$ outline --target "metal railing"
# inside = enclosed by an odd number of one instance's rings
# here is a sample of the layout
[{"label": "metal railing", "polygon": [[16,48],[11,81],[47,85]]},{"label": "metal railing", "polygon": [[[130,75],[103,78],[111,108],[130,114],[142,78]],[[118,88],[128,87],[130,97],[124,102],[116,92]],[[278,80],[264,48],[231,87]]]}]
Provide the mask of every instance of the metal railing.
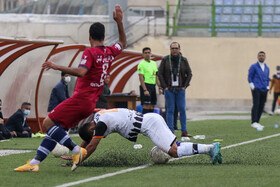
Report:
[{"label": "metal railing", "polygon": [[[263,34],[263,29],[280,29],[280,24],[280,23],[277,23],[279,26],[263,26],[263,8],[266,7],[280,7],[280,5],[262,5],[261,2],[257,5],[216,5],[214,0],[212,0],[212,1],[211,5],[201,4],[195,4],[187,5],[181,4],[181,0],[178,0],[177,4],[169,4],[167,1],[167,6],[166,11],[167,9],[166,22],[166,35],[170,37],[170,29],[172,29],[172,35],[176,35],[175,34],[178,29],[207,29],[211,30],[211,36],[213,37],[217,36],[217,29],[254,29],[258,31],[247,31],[250,32],[257,32],[260,38]],[[216,18],[216,8],[219,7],[243,7],[241,8],[248,7],[255,7],[259,8],[257,13],[253,13],[252,15],[258,15],[258,19],[257,26],[250,26],[248,22],[248,26],[223,26],[217,25]],[[180,10],[179,9],[186,6],[191,7],[211,7],[211,18],[210,16],[211,23],[208,25],[177,25],[177,21],[178,19]],[[170,11],[171,8],[174,8],[174,14],[171,18]],[[170,18],[174,19],[173,20],[172,26],[170,23]],[[250,14],[245,14],[248,15]]]}]

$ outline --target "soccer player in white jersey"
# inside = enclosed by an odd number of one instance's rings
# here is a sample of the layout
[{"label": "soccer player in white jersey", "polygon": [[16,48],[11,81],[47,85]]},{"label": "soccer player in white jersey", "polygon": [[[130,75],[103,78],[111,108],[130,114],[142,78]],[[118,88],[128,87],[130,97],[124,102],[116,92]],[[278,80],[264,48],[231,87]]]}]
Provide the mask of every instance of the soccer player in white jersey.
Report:
[{"label": "soccer player in white jersey", "polygon": [[136,142],[138,133],[140,133],[148,137],[152,140],[154,144],[174,158],[191,155],[198,154],[207,154],[211,156],[212,160],[212,164],[222,163],[222,156],[220,152],[221,146],[219,142],[211,144],[197,144],[189,142],[176,142],[176,137],[170,130],[164,120],[161,116],[155,113],[148,113],[144,115],[133,110],[118,108],[114,108],[116,109],[103,110],[96,113],[92,122],[84,124],[79,130],[79,134],[83,140],[81,146],[86,148],[87,154],[84,160],[88,158],[96,149],[101,140],[108,135],[114,132],[118,133],[122,136],[126,138],[131,141]]}]

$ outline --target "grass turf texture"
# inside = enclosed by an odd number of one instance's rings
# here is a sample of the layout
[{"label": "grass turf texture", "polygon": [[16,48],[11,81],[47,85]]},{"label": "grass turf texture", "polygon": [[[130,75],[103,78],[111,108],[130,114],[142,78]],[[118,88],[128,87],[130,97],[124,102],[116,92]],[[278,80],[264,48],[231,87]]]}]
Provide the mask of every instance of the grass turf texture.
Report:
[{"label": "grass turf texture", "polygon": [[[279,141],[280,137],[276,137],[265,140],[228,149],[222,150],[223,158],[223,164],[212,166],[208,155],[201,155],[170,162],[162,165],[156,165],[143,169],[107,178],[78,185],[79,186],[181,186],[278,186],[280,181],[279,165],[280,161],[280,146]],[[102,140],[95,153],[80,167],[75,172],[71,172],[69,167],[60,167],[60,164],[68,162],[50,155],[40,166],[40,172],[36,173],[14,172],[13,169],[23,164],[35,155],[35,151],[41,142],[41,138],[23,139],[13,139],[10,141],[0,143],[0,149],[23,149],[34,150],[34,152],[1,157],[0,177],[2,186],[53,186],[104,174],[151,163],[149,156],[151,149],[154,145],[149,139],[141,135],[138,138],[138,143],[142,144],[143,148],[139,150],[133,150],[133,143],[116,134],[113,134]],[[192,135],[201,134],[207,135],[205,140],[198,140],[190,139],[196,143],[213,143],[213,139],[223,139],[222,146],[230,145],[274,134],[280,133],[280,128],[274,128],[274,124],[280,124],[280,116],[274,116],[261,119],[261,124],[265,126],[264,131],[257,131],[250,127],[250,120],[211,120],[188,122],[188,130]],[[77,144],[81,142],[80,137],[72,137]],[[175,132],[180,138],[180,130]]]}]

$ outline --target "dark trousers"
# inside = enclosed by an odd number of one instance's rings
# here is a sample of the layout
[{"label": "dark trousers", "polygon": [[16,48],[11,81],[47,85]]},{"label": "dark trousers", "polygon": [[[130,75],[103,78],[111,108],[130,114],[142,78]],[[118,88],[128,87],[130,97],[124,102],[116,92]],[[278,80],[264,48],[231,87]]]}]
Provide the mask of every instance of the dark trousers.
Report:
[{"label": "dark trousers", "polygon": [[280,93],[275,93],[274,91],[274,96],[272,104],[272,112],[276,111],[275,110],[276,103],[278,98],[280,95]]},{"label": "dark trousers", "polygon": [[258,89],[254,89],[252,92],[253,102],[253,106],[251,112],[251,117],[252,123],[257,122],[258,124],[261,117],[262,113],[264,109],[265,104],[267,96],[267,91],[265,91],[265,92]]},{"label": "dark trousers", "polygon": [[7,139],[11,138],[12,137],[10,133],[5,127],[3,124],[0,124],[0,140]]}]

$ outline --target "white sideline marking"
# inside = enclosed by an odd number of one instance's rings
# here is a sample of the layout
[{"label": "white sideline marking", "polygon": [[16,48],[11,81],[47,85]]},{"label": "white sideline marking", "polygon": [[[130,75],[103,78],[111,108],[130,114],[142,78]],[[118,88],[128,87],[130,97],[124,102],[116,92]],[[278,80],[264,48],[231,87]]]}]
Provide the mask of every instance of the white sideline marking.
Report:
[{"label": "white sideline marking", "polygon": [[139,169],[143,169],[150,166],[151,165],[153,164],[147,164],[145,165],[140,166],[133,168],[131,168],[119,171],[112,173],[105,174],[100,176],[97,176],[81,180],[74,182],[72,182],[64,184],[57,186],[58,187],[66,187],[79,184],[87,182],[101,179],[113,176],[120,174],[125,173],[132,171],[139,170]]},{"label": "white sideline marking", "polygon": [[[66,187],[75,185],[91,181],[93,181],[109,177],[124,173],[125,173],[137,170],[146,168],[154,164],[148,164],[140,166],[133,168],[131,168],[115,172],[93,177],[77,181],[63,184],[56,187]],[[228,149],[234,147],[236,147],[242,145],[256,142],[275,137],[280,136],[280,133],[279,133],[277,134],[276,134],[264,137],[251,140],[235,144],[223,147],[220,149]],[[196,155],[186,156],[178,158],[173,158],[168,161],[171,161],[177,160],[188,157],[198,156],[199,154]]]}]

